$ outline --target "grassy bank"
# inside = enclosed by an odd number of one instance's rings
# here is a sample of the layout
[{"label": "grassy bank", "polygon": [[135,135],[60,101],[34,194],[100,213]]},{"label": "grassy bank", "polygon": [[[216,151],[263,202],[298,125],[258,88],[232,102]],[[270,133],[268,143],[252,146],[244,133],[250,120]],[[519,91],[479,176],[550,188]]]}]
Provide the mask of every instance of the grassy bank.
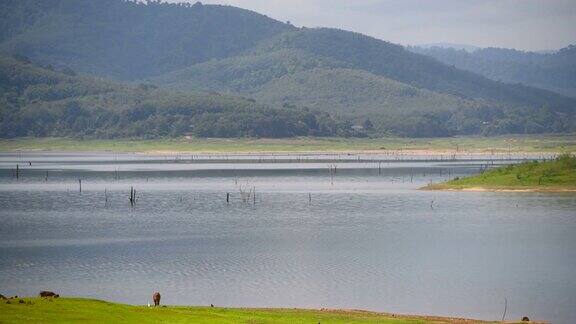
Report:
[{"label": "grassy bank", "polygon": [[576,191],[576,157],[568,154],[563,154],[554,160],[542,162],[535,161],[512,165],[502,167],[488,171],[476,176],[453,180],[445,183],[429,185],[426,189],[447,190],[519,190],[542,191]]},{"label": "grassy bank", "polygon": [[8,305],[5,300],[0,300],[0,323],[18,323],[41,322],[45,323],[64,322],[81,322],[104,323],[116,322],[135,323],[155,323],[160,322],[181,323],[185,322],[202,323],[379,323],[402,324],[431,323],[439,324],[444,323],[497,323],[489,322],[448,318],[413,316],[405,316],[358,311],[314,310],[288,309],[243,309],[196,307],[182,307],[178,306],[158,307],[133,306],[86,299],[66,298],[49,299],[35,298],[23,298],[21,303],[16,299],[12,299]]},{"label": "grassy bank", "polygon": [[127,152],[212,152],[216,153],[227,152],[326,152],[392,150],[423,150],[459,152],[463,151],[480,152],[553,152],[576,151],[576,135],[564,135],[512,136],[486,137],[468,137],[421,139],[395,138],[366,139],[326,138],[263,139],[167,139],[145,140],[87,140],[60,138],[22,138],[9,140],[5,139],[0,139],[0,151],[32,151],[37,150],[60,151],[104,151]]}]

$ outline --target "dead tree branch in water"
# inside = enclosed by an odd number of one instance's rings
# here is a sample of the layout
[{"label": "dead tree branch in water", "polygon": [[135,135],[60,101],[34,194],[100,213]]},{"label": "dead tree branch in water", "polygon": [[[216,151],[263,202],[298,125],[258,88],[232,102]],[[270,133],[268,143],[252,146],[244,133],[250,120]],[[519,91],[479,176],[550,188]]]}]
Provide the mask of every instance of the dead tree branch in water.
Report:
[{"label": "dead tree branch in water", "polygon": [[330,164],[328,166],[331,180],[331,184],[333,187],[334,183],[334,178],[336,174],[337,168],[336,164]]},{"label": "dead tree branch in water", "polygon": [[136,203],[136,190],[132,187],[131,187],[129,199],[131,206],[134,207]]},{"label": "dead tree branch in water", "polygon": [[505,318],[507,310],[508,302],[506,297],[505,299],[505,306],[502,318],[502,322],[506,321],[505,320]]}]

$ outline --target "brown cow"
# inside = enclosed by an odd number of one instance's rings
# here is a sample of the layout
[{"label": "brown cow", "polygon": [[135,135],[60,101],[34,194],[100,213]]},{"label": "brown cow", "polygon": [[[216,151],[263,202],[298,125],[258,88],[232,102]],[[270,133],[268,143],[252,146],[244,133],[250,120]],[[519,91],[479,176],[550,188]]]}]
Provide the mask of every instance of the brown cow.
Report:
[{"label": "brown cow", "polygon": [[59,296],[60,295],[53,293],[55,292],[47,291],[41,291],[39,294],[40,297],[49,297],[58,298]]},{"label": "brown cow", "polygon": [[155,306],[159,306],[160,304],[160,302],[161,296],[159,292],[155,292],[153,295],[153,299],[154,303]]}]

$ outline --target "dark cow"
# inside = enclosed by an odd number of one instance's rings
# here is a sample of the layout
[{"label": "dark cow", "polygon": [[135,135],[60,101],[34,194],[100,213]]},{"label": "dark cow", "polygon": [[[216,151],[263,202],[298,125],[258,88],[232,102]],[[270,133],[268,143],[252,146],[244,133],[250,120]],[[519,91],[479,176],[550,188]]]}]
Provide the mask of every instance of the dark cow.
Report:
[{"label": "dark cow", "polygon": [[525,316],[522,318],[522,322],[529,322],[530,321],[529,317]]},{"label": "dark cow", "polygon": [[153,295],[153,299],[154,303],[155,306],[159,306],[160,304],[160,302],[161,296],[159,292],[155,292]]},{"label": "dark cow", "polygon": [[59,296],[60,295],[53,293],[55,292],[47,291],[41,291],[39,294],[40,297],[49,297],[58,298]]}]

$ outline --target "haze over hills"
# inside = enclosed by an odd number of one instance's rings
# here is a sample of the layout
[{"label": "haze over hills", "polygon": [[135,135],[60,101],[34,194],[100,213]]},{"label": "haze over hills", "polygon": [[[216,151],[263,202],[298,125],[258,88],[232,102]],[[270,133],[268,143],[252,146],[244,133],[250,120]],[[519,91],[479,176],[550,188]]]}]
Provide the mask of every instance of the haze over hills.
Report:
[{"label": "haze over hills", "polygon": [[478,49],[480,49],[480,47],[472,45],[465,44],[445,43],[430,43],[428,44],[421,44],[414,46],[410,46],[408,47],[413,47],[427,49],[436,47],[443,48],[459,50],[464,50],[468,52],[472,52]]},{"label": "haze over hills", "polygon": [[[135,88],[119,85],[118,81],[153,84],[181,92],[153,89],[167,97],[188,93],[197,96],[199,91],[215,91],[225,93],[233,103],[226,118],[203,119],[201,125],[233,123],[232,111],[238,107],[244,112],[252,109],[289,115],[295,110],[312,114],[318,119],[330,119],[334,128],[320,131],[316,122],[309,122],[306,131],[286,131],[282,137],[300,134],[355,134],[349,128],[353,123],[366,125],[365,133],[375,135],[392,134],[408,136],[442,136],[466,134],[481,134],[567,132],[576,130],[576,100],[542,89],[494,81],[486,77],[445,64],[431,57],[411,52],[401,46],[356,33],[326,28],[298,28],[247,10],[226,6],[194,4],[140,3],[117,0],[88,1],[58,0],[47,2],[39,0],[8,0],[0,3],[0,54],[29,57],[35,63],[58,70],[72,70],[117,80],[114,86]],[[156,110],[148,95],[130,90],[136,101],[147,101]],[[199,119],[187,119],[189,131],[198,129]],[[256,134],[245,129],[225,136],[244,136]],[[224,136],[219,132],[201,132],[203,136]],[[129,136],[121,132],[111,132],[112,136]],[[305,124],[303,115],[295,119]],[[252,97],[256,102],[237,97]],[[77,100],[83,101],[83,95],[78,94]],[[567,55],[566,62],[574,61]],[[164,136],[165,132],[151,135]]]},{"label": "haze over hills", "polygon": [[410,51],[431,56],[444,63],[460,69],[466,70],[483,75],[491,79],[511,83],[519,83],[552,91],[576,98],[576,46],[572,45],[559,50],[548,53],[540,52],[528,52],[511,49],[497,48],[486,48],[467,51],[438,46],[426,47],[409,47]]},{"label": "haze over hills", "polygon": [[124,80],[132,80],[160,74],[212,59],[233,56],[255,45],[260,41],[293,27],[250,11],[228,6],[177,4],[170,4],[151,1],[146,4],[121,0],[97,0],[93,1],[59,0],[46,1],[38,0],[5,0],[0,3],[0,52],[23,54],[37,62],[69,67],[78,71]]}]

